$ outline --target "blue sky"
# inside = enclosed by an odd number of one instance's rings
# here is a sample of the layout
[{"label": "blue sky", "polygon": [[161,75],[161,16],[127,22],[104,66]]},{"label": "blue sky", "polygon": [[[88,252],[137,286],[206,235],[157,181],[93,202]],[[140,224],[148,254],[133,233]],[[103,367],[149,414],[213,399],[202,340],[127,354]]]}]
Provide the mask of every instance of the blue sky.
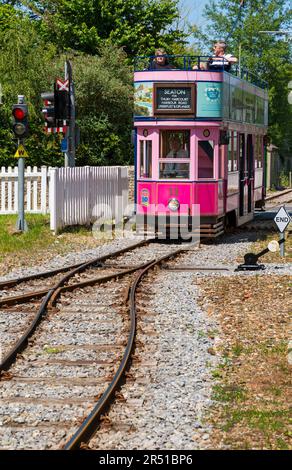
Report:
[{"label": "blue sky", "polygon": [[202,25],[206,22],[202,15],[204,8],[206,4],[210,3],[210,0],[180,0],[180,3],[183,8],[182,9],[182,10],[185,15],[187,13],[188,18],[189,22],[197,24],[201,26]]},{"label": "blue sky", "polygon": [[[197,24],[202,27],[206,23],[206,19],[204,19],[202,15],[204,8],[206,4],[210,3],[210,0],[180,0],[180,5],[183,6],[182,10],[185,14],[188,13],[188,18],[190,22]],[[292,9],[292,0],[286,0],[286,5],[291,7]]]}]

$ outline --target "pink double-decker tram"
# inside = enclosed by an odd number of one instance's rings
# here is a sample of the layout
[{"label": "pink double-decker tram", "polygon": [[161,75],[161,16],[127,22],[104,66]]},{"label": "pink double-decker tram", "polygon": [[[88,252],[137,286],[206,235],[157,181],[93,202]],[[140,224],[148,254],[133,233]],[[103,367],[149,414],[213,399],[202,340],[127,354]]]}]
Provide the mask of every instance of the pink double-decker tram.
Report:
[{"label": "pink double-decker tram", "polygon": [[136,223],[138,232],[149,232],[149,224],[154,231],[176,225],[187,227],[191,233],[193,212],[199,208],[201,234],[215,237],[223,233],[226,223],[241,225],[252,219],[255,206],[260,207],[264,200],[264,170],[265,138],[268,122],[268,96],[266,84],[241,67],[227,72],[221,67],[214,70],[200,67],[206,57],[167,56],[174,66],[154,70],[151,66],[151,57],[137,57],[134,77],[135,97],[134,123],[135,129],[135,201],[137,205]]}]

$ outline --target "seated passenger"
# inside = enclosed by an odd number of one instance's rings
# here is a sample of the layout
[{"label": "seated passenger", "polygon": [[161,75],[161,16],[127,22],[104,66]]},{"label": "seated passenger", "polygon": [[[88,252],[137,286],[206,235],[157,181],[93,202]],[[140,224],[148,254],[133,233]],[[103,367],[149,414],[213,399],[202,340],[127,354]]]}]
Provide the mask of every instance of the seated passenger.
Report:
[{"label": "seated passenger", "polygon": [[232,54],[225,54],[226,49],[227,45],[224,41],[218,41],[220,42],[216,42],[213,48],[214,52],[214,56],[213,57],[209,59],[207,68],[210,70],[221,70],[230,71],[232,64],[234,64],[238,61],[236,57],[232,56]]},{"label": "seated passenger", "polygon": [[237,58],[229,54],[225,54],[226,49],[227,45],[224,41],[216,42],[213,48],[215,54],[205,63],[200,64],[199,68],[196,64],[193,68],[193,70],[221,70],[230,71],[231,65],[237,62]]},{"label": "seated passenger", "polygon": [[149,66],[149,70],[164,70],[175,69],[175,67],[169,63],[167,56],[166,58],[166,53],[164,49],[160,48],[155,51],[155,56],[156,56],[152,61]]}]

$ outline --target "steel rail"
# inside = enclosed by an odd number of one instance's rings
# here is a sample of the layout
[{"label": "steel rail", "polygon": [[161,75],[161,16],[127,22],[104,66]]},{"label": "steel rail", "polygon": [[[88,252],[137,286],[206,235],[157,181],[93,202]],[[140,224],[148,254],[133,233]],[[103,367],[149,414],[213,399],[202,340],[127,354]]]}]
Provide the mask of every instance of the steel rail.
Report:
[{"label": "steel rail", "polygon": [[[44,292],[45,296],[36,314],[25,332],[1,361],[0,366],[0,373],[8,369],[14,361],[19,353],[26,347],[29,338],[33,333],[43,317],[46,314],[49,303],[56,291],[60,294],[62,292],[61,287],[73,276],[78,273],[82,272],[93,265],[104,261],[111,258],[116,257],[126,252],[153,241],[152,238],[131,246],[89,261],[74,269],[67,274],[54,286],[46,292]],[[65,286],[73,289],[80,286],[77,285],[73,286]],[[94,283],[99,282],[98,280],[103,278],[95,278]],[[113,276],[118,274],[120,273],[114,273]]]},{"label": "steel rail", "polygon": [[[50,277],[58,274],[62,272],[66,272],[74,269],[84,265],[86,263],[82,262],[83,263],[79,263],[51,270],[22,277],[5,281],[0,282],[0,290],[9,287],[13,287],[23,282],[27,282],[32,280]],[[118,250],[121,254],[126,250],[134,249],[154,241],[153,239],[146,239],[148,240],[143,240],[124,249]],[[87,262],[94,264],[95,260],[100,258],[96,258]],[[111,257],[108,254],[107,257]]]},{"label": "steel rail", "polygon": [[64,450],[77,450],[81,448],[84,443],[87,443],[94,433],[100,421],[100,417],[105,413],[114,397],[115,393],[121,384],[125,373],[128,368],[132,352],[134,348],[134,344],[136,333],[136,289],[145,274],[152,268],[158,265],[164,261],[176,256],[187,250],[186,248],[181,248],[154,261],[148,262],[144,269],[139,273],[137,275],[130,290],[130,330],[127,343],[123,357],[112,381],[103,394],[89,415],[76,432],[64,446]]},{"label": "steel rail", "polygon": [[[77,288],[82,288],[96,284],[108,281],[136,271],[141,268],[141,264],[136,266],[133,266],[127,269],[123,266],[120,267],[124,269],[121,271],[103,276],[91,278],[79,282],[64,286],[61,286],[55,290],[53,295],[50,300],[50,305],[54,305],[55,301],[60,293],[69,292],[74,290]],[[36,291],[30,293],[22,294],[18,296],[10,297],[0,299],[0,306],[9,306],[22,303],[26,301],[35,299],[40,298],[47,294],[51,289],[47,288],[49,289],[44,290]],[[110,265],[105,266],[103,263],[100,263],[100,267],[112,268]]]},{"label": "steel rail", "polygon": [[271,200],[275,199],[280,198],[292,192],[292,189],[288,189],[283,191],[282,192],[275,195],[272,195],[265,198],[265,202],[271,201]]}]

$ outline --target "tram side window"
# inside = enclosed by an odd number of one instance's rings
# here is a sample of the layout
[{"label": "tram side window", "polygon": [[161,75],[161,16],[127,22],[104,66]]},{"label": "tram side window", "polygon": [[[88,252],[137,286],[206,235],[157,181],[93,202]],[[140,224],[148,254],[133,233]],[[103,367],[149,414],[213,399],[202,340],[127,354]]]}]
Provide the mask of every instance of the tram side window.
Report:
[{"label": "tram side window", "polygon": [[238,149],[237,141],[238,133],[235,131],[233,134],[233,171],[238,171],[238,154],[237,147]]},{"label": "tram side window", "polygon": [[263,143],[262,136],[256,136],[255,149],[255,168],[262,168],[263,166]]},{"label": "tram side window", "polygon": [[214,141],[205,141],[199,140],[198,143],[198,178],[202,179],[203,178],[213,178],[214,170]]},{"label": "tram side window", "polygon": [[258,168],[258,136],[255,136],[254,145],[254,160],[255,168]]},{"label": "tram side window", "polygon": [[143,178],[151,178],[152,176],[152,141],[150,140],[141,140],[140,143],[140,177]]},{"label": "tram side window", "polygon": [[233,159],[233,132],[231,132],[230,135],[228,147],[228,172],[230,172],[234,169],[232,167]]},{"label": "tram side window", "polygon": [[238,169],[238,164],[237,139],[237,135],[238,135],[236,131],[230,132],[230,136],[228,148],[228,171],[230,172],[239,170]]}]

